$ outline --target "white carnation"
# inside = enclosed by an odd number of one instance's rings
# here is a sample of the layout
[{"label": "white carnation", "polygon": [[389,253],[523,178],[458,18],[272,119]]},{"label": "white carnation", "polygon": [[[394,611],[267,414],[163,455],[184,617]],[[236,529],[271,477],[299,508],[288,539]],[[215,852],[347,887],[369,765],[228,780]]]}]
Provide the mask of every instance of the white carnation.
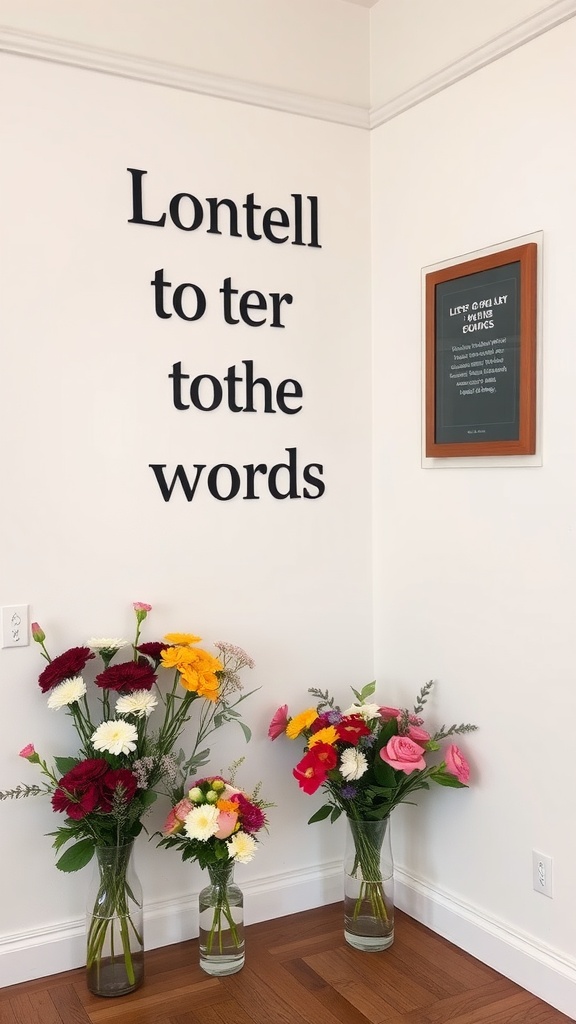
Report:
[{"label": "white carnation", "polygon": [[350,781],[359,779],[366,772],[368,765],[367,759],[363,753],[355,748],[348,748],[342,753],[339,768],[340,772],[344,778]]},{"label": "white carnation", "polygon": [[344,717],[355,715],[362,717],[366,721],[379,717],[380,717],[380,705],[373,703],[369,703],[365,704],[352,704],[349,708],[342,712]]},{"label": "white carnation", "polygon": [[139,718],[148,717],[157,705],[158,701],[157,697],[152,693],[146,690],[135,690],[132,693],[120,696],[116,703],[115,709],[117,714],[131,714]]},{"label": "white carnation", "polygon": [[65,680],[52,689],[48,697],[47,703],[48,709],[59,709],[64,706],[68,706],[80,700],[86,693],[86,686],[81,676],[76,676]]}]

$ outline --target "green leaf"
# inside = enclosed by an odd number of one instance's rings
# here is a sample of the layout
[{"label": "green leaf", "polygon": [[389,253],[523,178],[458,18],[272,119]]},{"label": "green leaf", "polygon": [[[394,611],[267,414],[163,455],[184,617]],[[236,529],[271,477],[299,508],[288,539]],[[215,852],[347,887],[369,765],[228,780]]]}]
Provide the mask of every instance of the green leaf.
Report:
[{"label": "green leaf", "polygon": [[372,681],[364,686],[360,692],[351,687],[352,692],[357,699],[359,704],[363,704],[366,700],[366,699],[374,694],[376,687],[376,681]]},{"label": "green leaf", "polygon": [[56,867],[60,870],[66,872],[73,872],[79,870],[88,864],[93,856],[95,847],[92,839],[83,839],[78,842],[68,849],[59,859],[56,863]]},{"label": "green leaf", "polygon": [[55,757],[54,762],[61,777],[64,775],[79,763],[77,759],[69,757]]},{"label": "green leaf", "polygon": [[455,776],[442,771],[439,771],[431,777],[433,781],[441,785],[452,788],[468,788],[465,784],[461,783]]},{"label": "green leaf", "polygon": [[308,824],[314,823],[326,819],[332,813],[333,809],[331,805],[327,804],[328,805],[324,805],[309,819]]},{"label": "green leaf", "polygon": [[340,816],[342,812],[341,808],[337,806],[333,808],[330,818],[331,823],[334,823]]},{"label": "green leaf", "polygon": [[398,785],[398,781],[394,770],[391,765],[386,762],[378,755],[374,761],[373,769],[375,778],[379,785],[387,789],[396,789]]},{"label": "green leaf", "polygon": [[238,722],[245,736],[246,742],[250,741],[252,734],[251,730],[244,722],[240,721]]}]

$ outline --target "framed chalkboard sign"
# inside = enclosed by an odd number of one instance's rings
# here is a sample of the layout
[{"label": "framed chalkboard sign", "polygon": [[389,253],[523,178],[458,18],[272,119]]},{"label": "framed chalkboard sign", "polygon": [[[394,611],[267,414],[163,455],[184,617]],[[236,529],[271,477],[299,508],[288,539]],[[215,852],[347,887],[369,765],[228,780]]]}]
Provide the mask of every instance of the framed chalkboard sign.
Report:
[{"label": "framed chalkboard sign", "polygon": [[437,270],[426,275],[426,457],[442,457],[534,454],[536,442],[536,331],[537,243],[532,242]]}]

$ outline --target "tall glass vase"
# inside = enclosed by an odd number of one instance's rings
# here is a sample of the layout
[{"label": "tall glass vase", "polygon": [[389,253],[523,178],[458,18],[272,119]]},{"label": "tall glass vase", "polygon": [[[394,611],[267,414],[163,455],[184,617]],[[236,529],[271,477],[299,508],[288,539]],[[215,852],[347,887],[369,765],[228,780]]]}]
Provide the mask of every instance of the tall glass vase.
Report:
[{"label": "tall glass vase", "polygon": [[98,996],[115,997],[130,993],[142,984],[144,975],[143,910],[142,888],[133,866],[133,842],[121,846],[101,847],[96,848],[95,864],[87,901],[87,953],[86,964],[88,989]]},{"label": "tall glass vase", "polygon": [[226,860],[213,865],[207,865],[211,883],[203,888],[199,894],[199,942],[200,966],[207,974],[221,976],[237,973],[243,966],[245,957],[244,948],[243,893],[233,880],[234,860]]},{"label": "tall glass vase", "polygon": [[390,834],[390,819],[388,817],[377,821],[363,821],[347,818],[346,844],[344,866],[344,891],[345,939],[354,948],[364,951],[379,951],[388,948],[394,940],[394,902],[393,898],[394,870]]}]

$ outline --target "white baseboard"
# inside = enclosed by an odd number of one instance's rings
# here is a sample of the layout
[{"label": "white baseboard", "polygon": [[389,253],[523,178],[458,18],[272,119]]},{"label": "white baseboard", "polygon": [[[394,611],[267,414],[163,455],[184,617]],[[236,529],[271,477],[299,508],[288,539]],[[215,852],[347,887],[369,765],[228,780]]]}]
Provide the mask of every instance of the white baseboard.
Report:
[{"label": "white baseboard", "polygon": [[[85,962],[85,920],[81,919],[7,936],[0,937],[0,988],[81,967]],[[245,900],[245,924],[250,924],[277,918],[341,900],[342,896],[342,870],[340,860],[318,869],[284,873],[242,884]],[[187,896],[145,905],[145,947],[151,949],[190,939],[198,935],[197,891]]]},{"label": "white baseboard", "polygon": [[[398,908],[576,1021],[576,962],[498,921],[487,917],[474,908],[428,886],[397,867],[395,874],[395,902]],[[83,919],[0,939],[0,988],[79,967],[85,963],[85,923]],[[280,874],[242,884],[245,900],[245,924],[265,921],[340,901],[342,897],[342,870],[340,861],[335,861],[318,869]],[[191,893],[188,897],[156,902],[145,906],[146,948],[151,949],[194,938],[198,935],[197,893]]]},{"label": "white baseboard", "polygon": [[396,867],[395,872],[395,905],[418,921],[571,1018],[576,1020],[576,962],[543,943],[536,944],[533,938],[512,929],[504,923],[481,914],[478,910],[430,887]]}]

